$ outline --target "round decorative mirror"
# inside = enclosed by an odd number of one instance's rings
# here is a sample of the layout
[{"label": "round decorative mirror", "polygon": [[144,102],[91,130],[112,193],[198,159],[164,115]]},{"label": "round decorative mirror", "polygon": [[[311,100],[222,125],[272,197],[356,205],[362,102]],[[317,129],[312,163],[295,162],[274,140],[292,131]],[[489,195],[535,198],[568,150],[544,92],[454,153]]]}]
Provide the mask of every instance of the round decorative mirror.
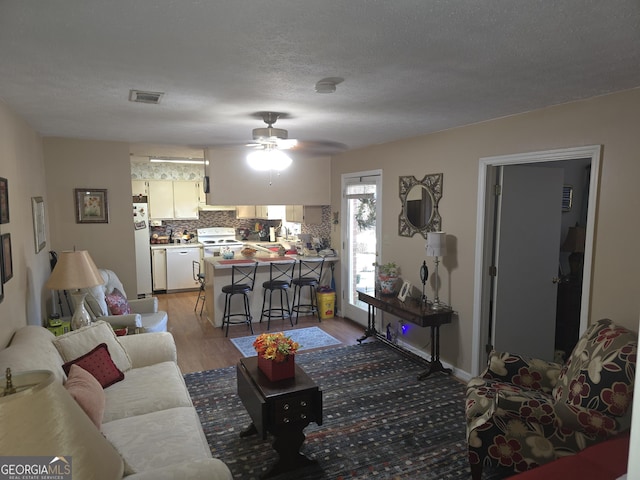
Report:
[{"label": "round decorative mirror", "polygon": [[419,182],[414,176],[401,176],[399,191],[402,209],[399,218],[399,235],[412,237],[418,231],[425,239],[428,232],[441,230],[441,218],[438,211],[438,204],[442,194],[442,182],[443,174],[435,174],[427,175]]}]

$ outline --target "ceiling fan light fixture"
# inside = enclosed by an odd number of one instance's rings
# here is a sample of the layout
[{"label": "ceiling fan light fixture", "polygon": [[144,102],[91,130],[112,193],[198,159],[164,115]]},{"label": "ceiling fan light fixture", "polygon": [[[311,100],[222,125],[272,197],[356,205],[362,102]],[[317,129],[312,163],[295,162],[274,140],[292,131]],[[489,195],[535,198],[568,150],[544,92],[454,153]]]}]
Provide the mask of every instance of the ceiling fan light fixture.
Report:
[{"label": "ceiling fan light fixture", "polygon": [[283,152],[275,148],[266,148],[251,152],[247,156],[247,162],[252,169],[259,171],[266,171],[270,170],[281,171],[289,167],[292,163],[292,159]]}]

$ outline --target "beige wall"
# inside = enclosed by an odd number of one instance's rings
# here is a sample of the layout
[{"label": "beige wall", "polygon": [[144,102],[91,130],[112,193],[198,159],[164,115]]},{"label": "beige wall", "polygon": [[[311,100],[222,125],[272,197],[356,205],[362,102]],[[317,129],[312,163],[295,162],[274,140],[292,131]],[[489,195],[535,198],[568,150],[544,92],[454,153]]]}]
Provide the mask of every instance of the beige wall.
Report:
[{"label": "beige wall", "polygon": [[[57,251],[77,249],[89,251],[98,268],[107,268],[116,272],[129,296],[136,296],[136,280],[134,238],[132,219],[131,174],[128,143],[109,142],[60,138],[46,138],[43,140],[48,194],[50,201],[49,215],[51,226],[51,238],[52,248]],[[109,224],[76,224],[74,193],[74,188],[87,188],[106,189],[109,207]]]},{"label": "beige wall", "polygon": [[253,171],[247,164],[246,159],[247,150],[237,149],[211,149],[205,150],[205,157],[210,163],[206,170],[211,179],[211,192],[207,197],[207,204],[212,205],[269,205],[288,204],[325,205],[330,204],[331,162],[330,157],[320,157],[314,158],[296,157],[292,154],[293,162],[291,166],[278,174],[274,173]]},{"label": "beige wall", "polygon": [[[419,266],[426,257],[424,249],[425,240],[420,236],[406,238],[397,236],[397,219],[401,209],[398,194],[398,176],[413,175],[419,178],[428,173],[443,173],[443,196],[440,205],[444,231],[449,235],[449,254],[444,260],[443,283],[439,297],[452,305],[459,315],[454,324],[441,329],[441,355],[445,361],[467,372],[471,370],[471,358],[476,227],[476,210],[479,158],[597,144],[603,144],[599,199],[597,206],[596,232],[590,316],[591,320],[607,317],[636,330],[639,311],[637,273],[640,269],[640,254],[632,246],[640,234],[639,209],[640,149],[640,89],[563,105],[407,140],[346,153],[332,158],[332,211],[340,210],[341,201],[341,174],[379,168],[383,170],[383,230],[382,261],[395,261],[401,266],[403,278],[419,285]],[[416,332],[410,342],[423,347],[427,342],[426,332]],[[333,244],[339,244],[340,232],[335,230]],[[433,266],[432,259],[427,259],[428,265]]]},{"label": "beige wall", "polygon": [[27,324],[40,325],[46,316],[45,305],[43,298],[43,284],[48,278],[50,271],[48,256],[49,241],[43,250],[36,255],[32,218],[31,197],[40,196],[44,198],[46,214],[49,204],[45,184],[43,156],[41,140],[37,133],[0,101],[0,176],[8,180],[10,223],[0,225],[0,234],[10,233],[12,242],[13,277],[4,286],[4,298],[0,306],[0,348],[6,345],[17,328]]}]

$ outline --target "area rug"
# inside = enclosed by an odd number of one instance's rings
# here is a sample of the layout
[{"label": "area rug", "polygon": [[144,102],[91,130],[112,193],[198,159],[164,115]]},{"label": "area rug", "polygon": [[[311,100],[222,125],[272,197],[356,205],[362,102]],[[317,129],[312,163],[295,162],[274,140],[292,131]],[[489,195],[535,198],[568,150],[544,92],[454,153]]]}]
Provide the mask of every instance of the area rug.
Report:
[{"label": "area rug", "polygon": [[[340,344],[342,343],[316,326],[306,328],[290,330],[283,332],[301,345],[300,351]],[[246,357],[257,356],[253,346],[253,342],[258,337],[256,335],[236,338],[232,338],[231,341],[238,350]]]},{"label": "area rug", "polygon": [[[306,438],[301,450],[307,457],[317,460],[317,465],[274,477],[278,480],[301,479],[317,480],[364,479],[470,479],[465,438],[464,403],[464,386],[453,378],[437,373],[420,382],[415,378],[424,368],[377,341],[363,344],[298,354],[296,361],[323,390],[323,425],[310,424],[305,430]],[[228,464],[236,480],[254,480],[265,474],[278,458],[271,446],[272,438],[263,440],[257,435],[240,439],[239,433],[252,422],[236,393],[236,366],[222,369],[193,373],[184,376],[213,455]]]}]

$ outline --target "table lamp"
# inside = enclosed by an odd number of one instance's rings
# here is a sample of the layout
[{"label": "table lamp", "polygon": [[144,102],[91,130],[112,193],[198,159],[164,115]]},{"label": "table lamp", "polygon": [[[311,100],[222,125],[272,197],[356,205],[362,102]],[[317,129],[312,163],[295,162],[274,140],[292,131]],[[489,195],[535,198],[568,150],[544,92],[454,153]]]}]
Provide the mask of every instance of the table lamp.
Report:
[{"label": "table lamp", "polygon": [[438,294],[439,288],[439,278],[438,273],[439,261],[439,257],[446,256],[447,252],[446,241],[446,233],[442,232],[428,232],[427,235],[426,252],[427,256],[435,257],[435,294],[432,308],[435,310],[440,310],[445,306],[440,302]]},{"label": "table lamp", "polygon": [[91,318],[84,305],[84,300],[86,293],[80,291],[80,289],[101,285],[105,282],[89,254],[87,250],[77,251],[76,250],[62,252],[59,257],[51,275],[45,285],[47,288],[55,290],[76,290],[72,295],[74,302],[74,311],[70,326],[74,330],[91,324]]},{"label": "table lamp", "polygon": [[[49,457],[44,459],[23,458],[16,460],[33,464],[36,459],[45,462],[47,466],[63,471],[70,469],[73,479],[93,479],[102,480],[122,478],[124,468],[122,459],[115,449],[96,427],[51,371],[45,370],[30,371],[11,374],[8,368],[7,376],[0,378],[0,447],[3,457]],[[12,386],[3,388],[6,382]]]},{"label": "table lamp", "polygon": [[570,269],[570,275],[576,277],[580,276],[582,270],[585,248],[586,232],[586,228],[577,224],[574,226],[569,228],[568,231],[567,236],[561,247],[561,252],[571,252],[568,258]]}]

